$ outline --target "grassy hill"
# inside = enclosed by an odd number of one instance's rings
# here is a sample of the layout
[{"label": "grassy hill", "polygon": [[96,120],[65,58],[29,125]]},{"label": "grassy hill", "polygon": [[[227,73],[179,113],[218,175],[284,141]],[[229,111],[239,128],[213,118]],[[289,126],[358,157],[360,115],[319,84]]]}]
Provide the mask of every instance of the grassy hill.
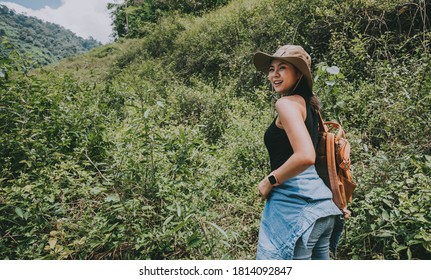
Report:
[{"label": "grassy hill", "polygon": [[93,39],[83,39],[72,32],[56,24],[45,22],[34,17],[29,17],[22,14],[18,14],[3,5],[0,5],[0,38],[5,36],[8,40],[20,53],[30,55],[33,62],[40,66],[56,62],[64,58],[73,56],[87,51],[93,48],[101,45],[101,43]]},{"label": "grassy hill", "polygon": [[[340,120],[352,144],[353,174],[358,185],[351,208],[353,216],[347,223],[347,234],[343,236],[338,257],[342,259],[431,259],[431,147],[429,141],[431,117],[430,6],[426,1],[373,0],[341,1],[233,0],[227,5],[203,15],[181,15],[163,17],[141,38],[120,40],[29,74],[20,72],[20,58],[10,53],[6,65],[9,75],[0,77],[0,236],[0,258],[18,259],[254,259],[260,215],[264,204],[257,195],[257,184],[269,171],[269,162],[263,142],[263,133],[272,120],[271,93],[265,77],[256,72],[252,64],[253,53],[258,50],[273,52],[281,43],[301,44],[312,55],[315,92],[322,102],[324,118]],[[341,73],[328,72],[328,66],[338,66]]]}]

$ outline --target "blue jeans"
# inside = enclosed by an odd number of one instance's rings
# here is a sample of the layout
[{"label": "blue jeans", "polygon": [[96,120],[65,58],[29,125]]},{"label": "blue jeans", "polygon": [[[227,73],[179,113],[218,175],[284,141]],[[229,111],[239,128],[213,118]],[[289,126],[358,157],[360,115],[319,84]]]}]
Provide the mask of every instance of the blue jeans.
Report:
[{"label": "blue jeans", "polygon": [[299,238],[295,245],[293,259],[298,260],[329,260],[329,249],[330,239],[334,225],[335,219],[336,216],[329,216],[327,217],[321,218],[316,221],[308,239],[307,244],[304,244],[303,239]]}]

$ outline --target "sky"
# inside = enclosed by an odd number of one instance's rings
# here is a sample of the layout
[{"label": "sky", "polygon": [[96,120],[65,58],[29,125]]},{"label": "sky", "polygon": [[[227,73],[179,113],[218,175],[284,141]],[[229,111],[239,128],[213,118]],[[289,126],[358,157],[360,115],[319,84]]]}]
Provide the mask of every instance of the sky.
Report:
[{"label": "sky", "polygon": [[18,13],[23,13],[28,16],[32,16],[46,21],[58,24],[70,30],[79,36],[85,38],[91,37],[103,43],[108,43],[114,40],[110,37],[112,31],[110,14],[106,7],[108,3],[120,3],[124,0],[10,0],[6,1],[0,1],[0,3],[14,10]]}]

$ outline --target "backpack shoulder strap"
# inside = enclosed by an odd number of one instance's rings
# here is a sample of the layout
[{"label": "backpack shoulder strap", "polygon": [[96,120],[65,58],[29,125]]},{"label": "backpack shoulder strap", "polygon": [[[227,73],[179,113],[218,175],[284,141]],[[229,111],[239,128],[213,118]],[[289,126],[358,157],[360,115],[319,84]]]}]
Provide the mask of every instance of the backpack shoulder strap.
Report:
[{"label": "backpack shoulder strap", "polygon": [[321,114],[320,109],[318,112],[318,130],[321,134],[322,133],[327,131],[327,129],[325,125],[322,117]]},{"label": "backpack shoulder strap", "polygon": [[338,181],[337,174],[336,166],[335,153],[335,146],[334,144],[335,138],[333,133],[329,132],[330,133],[326,133],[326,154],[327,158],[328,174],[330,183],[330,187],[332,191],[333,195],[334,202],[340,207],[342,206],[342,201],[339,201],[340,196],[339,191]]}]

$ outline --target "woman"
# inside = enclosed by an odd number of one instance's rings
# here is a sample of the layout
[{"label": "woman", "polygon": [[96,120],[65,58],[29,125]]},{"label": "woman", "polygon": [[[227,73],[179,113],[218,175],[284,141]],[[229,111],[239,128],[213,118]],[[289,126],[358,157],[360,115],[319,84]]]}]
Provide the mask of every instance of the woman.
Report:
[{"label": "woman", "polygon": [[277,115],[265,133],[264,140],[269,154],[272,172],[260,182],[258,186],[260,195],[267,200],[262,216],[259,233],[257,259],[329,259],[329,243],[335,219],[341,212],[332,200],[332,193],[319,177],[314,167],[318,125],[317,112],[319,108],[318,98],[312,94],[311,58],[302,47],[293,45],[285,45],[278,49],[274,55],[259,52],[254,55],[254,64],[258,70],[266,73],[275,91],[281,95],[275,105]]}]

